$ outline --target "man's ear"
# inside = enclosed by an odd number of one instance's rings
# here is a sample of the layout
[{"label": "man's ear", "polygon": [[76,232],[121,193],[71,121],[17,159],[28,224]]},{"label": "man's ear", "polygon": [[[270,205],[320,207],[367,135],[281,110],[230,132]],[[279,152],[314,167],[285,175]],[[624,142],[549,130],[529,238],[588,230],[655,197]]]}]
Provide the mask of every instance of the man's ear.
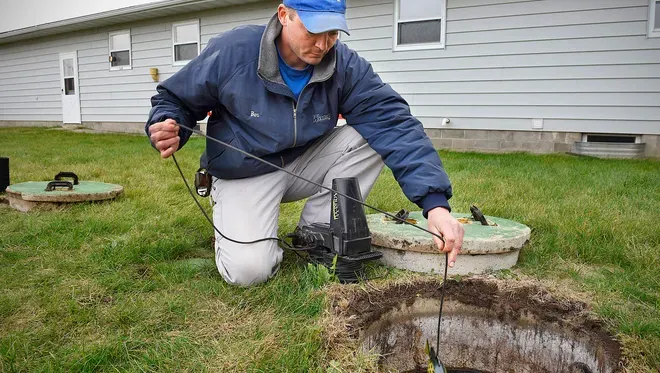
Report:
[{"label": "man's ear", "polygon": [[281,3],[278,7],[277,12],[278,18],[280,22],[283,27],[286,27],[288,20],[288,9],[282,4]]}]

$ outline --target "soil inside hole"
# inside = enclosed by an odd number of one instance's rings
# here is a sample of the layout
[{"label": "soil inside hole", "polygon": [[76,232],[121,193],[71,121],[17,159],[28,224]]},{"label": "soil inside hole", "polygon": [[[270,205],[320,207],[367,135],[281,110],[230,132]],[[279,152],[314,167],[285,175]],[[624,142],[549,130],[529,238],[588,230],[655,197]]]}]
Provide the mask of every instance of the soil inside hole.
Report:
[{"label": "soil inside hole", "polygon": [[[484,278],[470,278],[459,281],[448,281],[446,288],[446,314],[441,331],[441,357],[447,366],[472,367],[454,372],[518,372],[542,373],[569,372],[577,353],[571,350],[586,351],[579,356],[588,355],[592,372],[620,372],[620,346],[604,329],[603,325],[587,312],[587,306],[581,302],[554,297],[539,286]],[[381,355],[379,363],[383,368],[406,372],[424,372],[426,362],[422,347],[427,338],[434,343],[437,324],[437,301],[440,295],[440,283],[433,278],[406,284],[397,284],[383,288],[356,288],[352,291],[339,291],[331,300],[335,313],[346,319],[353,338],[359,339],[365,349],[372,349]],[[443,345],[453,347],[443,350]]]}]

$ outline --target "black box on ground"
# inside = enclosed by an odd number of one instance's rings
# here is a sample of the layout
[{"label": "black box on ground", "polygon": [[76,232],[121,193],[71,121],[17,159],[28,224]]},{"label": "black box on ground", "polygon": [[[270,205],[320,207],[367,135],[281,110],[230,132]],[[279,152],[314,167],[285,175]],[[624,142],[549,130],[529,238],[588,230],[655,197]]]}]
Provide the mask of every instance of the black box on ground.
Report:
[{"label": "black box on ground", "polygon": [[9,158],[4,157],[0,157],[0,193],[5,193],[6,189],[10,184],[9,165]]}]

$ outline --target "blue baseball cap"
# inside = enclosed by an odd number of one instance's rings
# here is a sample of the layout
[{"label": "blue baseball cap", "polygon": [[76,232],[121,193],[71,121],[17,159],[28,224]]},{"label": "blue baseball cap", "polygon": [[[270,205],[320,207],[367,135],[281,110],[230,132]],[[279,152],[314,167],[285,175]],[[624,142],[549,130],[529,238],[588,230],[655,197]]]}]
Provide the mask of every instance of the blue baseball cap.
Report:
[{"label": "blue baseball cap", "polygon": [[338,30],[342,31],[349,35],[348,27],[345,16],[346,8],[346,0],[284,0],[283,3],[286,7],[295,9],[305,27],[309,32],[316,33],[321,33],[329,31]]}]

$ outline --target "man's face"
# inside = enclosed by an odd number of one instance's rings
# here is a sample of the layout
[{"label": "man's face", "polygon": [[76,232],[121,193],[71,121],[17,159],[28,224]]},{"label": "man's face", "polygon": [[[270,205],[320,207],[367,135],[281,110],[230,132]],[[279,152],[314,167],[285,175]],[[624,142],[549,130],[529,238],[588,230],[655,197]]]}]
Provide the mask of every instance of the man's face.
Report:
[{"label": "man's face", "polygon": [[297,15],[290,17],[287,14],[287,27],[285,27],[283,32],[289,33],[288,38],[291,48],[298,58],[310,65],[316,65],[320,63],[324,57],[335,44],[339,35],[339,31],[332,31],[316,34],[310,33]]}]

